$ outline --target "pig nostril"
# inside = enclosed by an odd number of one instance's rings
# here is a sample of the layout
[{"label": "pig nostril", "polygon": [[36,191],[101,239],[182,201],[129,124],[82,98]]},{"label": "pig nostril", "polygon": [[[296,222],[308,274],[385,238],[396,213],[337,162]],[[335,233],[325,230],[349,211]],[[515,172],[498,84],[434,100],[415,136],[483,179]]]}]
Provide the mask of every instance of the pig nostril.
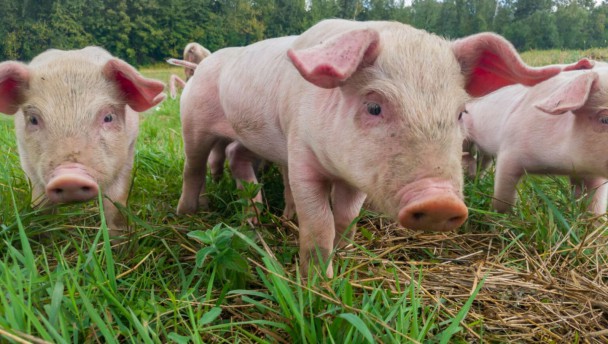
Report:
[{"label": "pig nostril", "polygon": [[413,218],[416,220],[419,220],[423,218],[425,215],[425,213],[421,212],[416,212],[413,214]]},{"label": "pig nostril", "polygon": [[55,194],[59,194],[59,195],[63,193],[63,189],[59,188],[55,188],[57,189],[53,189],[53,191]]},{"label": "pig nostril", "polygon": [[452,222],[459,222],[463,220],[463,217],[461,216],[456,216],[452,217],[447,221]]},{"label": "pig nostril", "polygon": [[90,187],[86,186],[84,187],[82,187],[81,190],[85,192],[89,192],[91,189]]}]

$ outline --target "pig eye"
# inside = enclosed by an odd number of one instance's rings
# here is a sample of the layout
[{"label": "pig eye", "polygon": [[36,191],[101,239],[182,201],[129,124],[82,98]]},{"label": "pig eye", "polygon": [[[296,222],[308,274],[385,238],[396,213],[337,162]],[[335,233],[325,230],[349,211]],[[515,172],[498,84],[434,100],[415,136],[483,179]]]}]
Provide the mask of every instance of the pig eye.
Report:
[{"label": "pig eye", "polygon": [[468,112],[469,111],[465,110],[461,112],[460,111],[458,118],[459,122],[462,118],[463,114],[468,114]]},{"label": "pig eye", "polygon": [[28,120],[29,124],[36,126],[39,124],[39,120],[38,120],[37,116],[33,115],[29,115],[31,116],[28,116]]},{"label": "pig eye", "polygon": [[603,116],[599,118],[599,121],[603,124],[604,124],[608,125],[608,116]]},{"label": "pig eye", "polygon": [[104,123],[109,123],[113,121],[114,119],[114,114],[107,114],[104,118]]},{"label": "pig eye", "polygon": [[367,110],[369,114],[376,116],[380,115],[382,110],[380,105],[376,103],[370,102],[371,103],[367,103]]}]

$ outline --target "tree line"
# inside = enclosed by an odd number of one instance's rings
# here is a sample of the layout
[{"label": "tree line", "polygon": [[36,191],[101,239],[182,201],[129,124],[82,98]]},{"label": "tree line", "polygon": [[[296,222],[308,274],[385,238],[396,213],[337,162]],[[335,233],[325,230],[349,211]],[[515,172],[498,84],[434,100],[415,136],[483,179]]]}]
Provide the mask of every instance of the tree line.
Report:
[{"label": "tree line", "polygon": [[483,31],[494,31],[506,37],[520,50],[557,48],[564,49],[581,49],[608,46],[608,0],[598,4],[593,0],[324,0],[0,0],[0,60],[14,59],[27,61],[48,48],[71,49],[97,44],[135,65],[149,64],[180,55],[187,42],[198,42],[212,51],[228,46],[243,46],[266,38],[297,34],[324,18],[344,18],[362,20],[396,20],[450,38],[455,38]]}]

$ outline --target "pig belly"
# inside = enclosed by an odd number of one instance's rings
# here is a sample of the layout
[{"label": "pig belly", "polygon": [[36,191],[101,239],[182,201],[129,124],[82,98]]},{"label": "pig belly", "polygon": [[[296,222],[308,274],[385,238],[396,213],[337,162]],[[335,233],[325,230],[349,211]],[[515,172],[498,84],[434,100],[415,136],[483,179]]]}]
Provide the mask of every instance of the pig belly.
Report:
[{"label": "pig belly", "polygon": [[283,133],[276,128],[266,127],[257,135],[249,131],[237,131],[237,140],[255,154],[265,159],[283,166],[287,166],[287,143]]}]

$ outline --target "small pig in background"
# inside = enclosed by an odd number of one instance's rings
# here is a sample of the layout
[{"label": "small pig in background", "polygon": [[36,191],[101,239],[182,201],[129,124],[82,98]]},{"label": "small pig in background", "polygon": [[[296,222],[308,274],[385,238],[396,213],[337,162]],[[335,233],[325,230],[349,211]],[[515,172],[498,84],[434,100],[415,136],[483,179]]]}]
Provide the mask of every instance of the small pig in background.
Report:
[{"label": "small pig in background", "polygon": [[87,201],[98,198],[99,188],[105,196],[103,204],[111,235],[116,236],[126,229],[126,221],[113,202],[125,205],[128,197],[136,138],[138,133],[139,112],[145,111],[161,102],[165,98],[163,83],[141,76],[133,67],[98,47],[88,47],[81,50],[64,51],[51,49],[37,56],[28,65],[14,61],[0,63],[0,112],[15,115],[15,127],[20,158],[22,167],[32,183],[32,201],[36,206]]},{"label": "small pig in background", "polygon": [[[607,153],[608,135],[608,64],[596,63],[592,70],[568,71],[532,87],[517,85],[507,87],[467,104],[463,119],[468,134],[469,148],[473,143],[478,151],[478,159],[482,159],[482,168],[487,166],[492,157],[496,157],[496,167],[493,208],[500,212],[508,212],[516,201],[516,187],[523,174],[552,174],[570,176],[577,197],[587,192],[592,196],[587,210],[598,215],[605,214],[608,200],[608,157]],[[468,166],[470,173],[474,173],[475,167]]]},{"label": "small pig in background", "polygon": [[[482,177],[491,163],[493,159],[492,155],[485,154],[477,147],[470,137],[467,137],[463,142],[463,165],[469,177],[473,178],[478,175],[479,170],[479,176]],[[573,64],[557,64],[552,66],[560,68],[563,71],[585,70],[590,69],[597,65],[608,65],[601,62],[590,60],[586,58],[582,58]],[[466,110],[464,114],[468,113]]]},{"label": "small pig in background", "polygon": [[170,77],[169,85],[170,91],[170,95],[174,100],[177,95],[177,86],[178,84],[181,88],[185,87],[186,82],[191,78],[194,72],[195,66],[212,53],[197,42],[192,42],[187,44],[184,50],[183,55],[183,61],[185,61],[194,64],[194,68],[190,65],[191,66],[185,65],[184,68],[184,72],[186,76],[186,80],[185,81],[178,77],[177,75],[173,74]]},{"label": "small pig in background", "polygon": [[[343,20],[324,20],[300,35],[266,40],[241,48],[226,48],[214,53],[199,64],[181,96],[181,115],[186,157],[182,193],[177,210],[179,214],[195,213],[199,206],[199,194],[205,192],[206,163],[213,146],[219,140],[235,140],[252,153],[282,166],[286,179],[285,190],[293,195],[299,223],[300,262],[304,273],[308,270],[308,262],[320,253],[322,260],[327,261],[333,248],[343,246],[355,232],[351,225],[358,214],[367,194],[378,208],[409,229],[436,231],[455,230],[466,220],[467,212],[462,193],[463,181],[461,160],[463,135],[459,117],[471,96],[480,96],[514,83],[533,85],[559,73],[560,67],[531,68],[524,64],[510,43],[498,35],[485,33],[450,42],[428,33],[397,22],[358,22]],[[234,177],[248,181],[256,181],[249,154],[237,155],[242,167]],[[331,276],[334,268],[329,260],[326,273]]]}]

